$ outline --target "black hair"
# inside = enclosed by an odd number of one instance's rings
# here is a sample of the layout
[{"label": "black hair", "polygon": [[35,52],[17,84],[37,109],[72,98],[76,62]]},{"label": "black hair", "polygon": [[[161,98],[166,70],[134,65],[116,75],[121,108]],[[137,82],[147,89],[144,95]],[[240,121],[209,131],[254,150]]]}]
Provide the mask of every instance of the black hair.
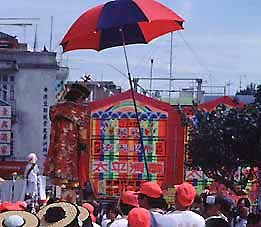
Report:
[{"label": "black hair", "polygon": [[196,195],[194,201],[194,203],[203,203],[203,199],[202,196],[201,196],[197,194]]},{"label": "black hair", "polygon": [[131,209],[135,208],[136,207],[128,204],[125,204],[121,202],[120,205],[120,209],[123,215],[128,215],[128,213],[129,213]]},{"label": "black hair", "polygon": [[245,207],[248,207],[248,209],[251,205],[249,200],[247,199],[249,198],[240,198],[237,203],[237,207],[243,202]]},{"label": "black hair", "polygon": [[152,198],[142,194],[143,196],[147,198],[148,204],[151,208],[155,208],[166,209],[168,205],[167,204],[166,200],[162,197],[164,196],[162,195],[158,198]]},{"label": "black hair", "polygon": [[228,222],[222,218],[212,218],[206,221],[206,227],[230,227],[230,226],[229,222]]}]

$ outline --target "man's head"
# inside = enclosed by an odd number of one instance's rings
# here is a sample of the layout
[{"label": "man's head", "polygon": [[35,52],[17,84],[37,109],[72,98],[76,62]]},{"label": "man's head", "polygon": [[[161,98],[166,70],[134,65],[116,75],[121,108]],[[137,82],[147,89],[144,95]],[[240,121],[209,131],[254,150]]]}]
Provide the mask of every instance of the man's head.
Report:
[{"label": "man's head", "polygon": [[134,208],[139,206],[137,198],[137,193],[136,193],[132,191],[127,191],[123,192],[123,193],[121,197],[120,206],[121,211],[124,215],[128,215],[129,211]]},{"label": "man's head", "polygon": [[247,218],[247,217],[249,213],[249,209],[251,205],[248,199],[246,198],[240,198],[237,203],[238,213],[239,211],[239,216],[242,218]]},{"label": "man's head", "polygon": [[196,191],[194,187],[190,184],[186,182],[183,183],[179,185],[175,185],[176,193],[176,197],[175,204],[177,209],[180,210],[184,210],[191,206],[194,200],[196,195]]},{"label": "man's head", "polygon": [[141,185],[140,190],[138,194],[138,200],[139,206],[147,209],[156,208],[161,208],[161,207],[164,202],[162,190],[158,184],[154,182],[146,182]]},{"label": "man's head", "polygon": [[143,208],[135,208],[131,210],[128,215],[128,226],[131,227],[150,227],[151,225],[151,219],[149,211]]},{"label": "man's head", "polygon": [[69,89],[65,95],[64,99],[68,101],[79,102],[83,102],[90,94],[90,90],[84,85],[80,83],[75,83],[70,86]]},{"label": "man's head", "polygon": [[37,157],[35,153],[30,153],[27,158],[28,162],[34,164],[37,162]]},{"label": "man's head", "polygon": [[219,215],[221,209],[222,201],[223,203],[223,198],[221,196],[215,195],[210,195],[206,197],[205,206],[207,216],[214,216]]}]

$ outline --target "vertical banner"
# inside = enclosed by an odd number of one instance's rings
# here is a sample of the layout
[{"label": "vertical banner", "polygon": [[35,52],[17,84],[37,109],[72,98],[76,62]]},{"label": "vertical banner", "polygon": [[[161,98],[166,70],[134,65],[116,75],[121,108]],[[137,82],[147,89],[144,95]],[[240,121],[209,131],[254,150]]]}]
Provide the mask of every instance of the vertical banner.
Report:
[{"label": "vertical banner", "polygon": [[11,145],[10,147],[11,141],[11,106],[0,106],[0,156],[10,156],[11,154]]}]

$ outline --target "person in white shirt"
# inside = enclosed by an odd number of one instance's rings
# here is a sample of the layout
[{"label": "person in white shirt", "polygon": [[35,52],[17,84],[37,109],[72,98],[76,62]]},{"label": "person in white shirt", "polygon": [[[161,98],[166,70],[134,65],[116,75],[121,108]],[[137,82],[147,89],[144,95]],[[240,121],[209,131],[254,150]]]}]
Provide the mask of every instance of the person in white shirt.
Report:
[{"label": "person in white shirt", "polygon": [[174,211],[160,217],[159,222],[161,227],[177,227],[175,226],[182,227],[205,227],[205,221],[203,217],[190,210],[189,209],[193,202],[196,195],[196,191],[192,185],[186,182],[185,182],[180,185],[176,185],[175,187],[176,191],[175,203],[176,211]]},{"label": "person in white shirt", "polygon": [[128,221],[127,217],[129,212],[134,208],[139,206],[137,198],[137,193],[136,193],[132,191],[124,191],[121,197],[120,206],[120,211],[122,215],[123,216],[119,219],[117,219],[109,226],[112,227],[128,227]]},{"label": "person in white shirt", "polygon": [[25,186],[25,199],[30,198],[35,195],[38,196],[39,194],[39,186],[40,182],[39,173],[39,169],[37,163],[37,157],[35,153],[30,153],[28,156],[28,164],[27,164],[24,172]]}]

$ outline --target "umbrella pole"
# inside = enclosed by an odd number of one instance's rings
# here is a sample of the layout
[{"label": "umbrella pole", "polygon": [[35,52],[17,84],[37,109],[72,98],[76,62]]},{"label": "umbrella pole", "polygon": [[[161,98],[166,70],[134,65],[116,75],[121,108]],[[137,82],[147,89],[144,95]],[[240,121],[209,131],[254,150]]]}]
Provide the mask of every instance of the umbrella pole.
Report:
[{"label": "umbrella pole", "polygon": [[141,148],[144,160],[145,167],[147,176],[147,180],[150,181],[149,171],[148,169],[148,165],[147,161],[144,147],[143,138],[140,122],[138,116],[138,112],[137,107],[133,85],[130,71],[129,66],[126,50],[125,41],[123,30],[124,29],[119,29],[120,33],[121,33],[122,41],[124,52],[125,60],[127,68],[128,77],[131,90],[132,97],[133,101],[136,118],[138,126],[139,134],[139,141],[141,145]]}]

